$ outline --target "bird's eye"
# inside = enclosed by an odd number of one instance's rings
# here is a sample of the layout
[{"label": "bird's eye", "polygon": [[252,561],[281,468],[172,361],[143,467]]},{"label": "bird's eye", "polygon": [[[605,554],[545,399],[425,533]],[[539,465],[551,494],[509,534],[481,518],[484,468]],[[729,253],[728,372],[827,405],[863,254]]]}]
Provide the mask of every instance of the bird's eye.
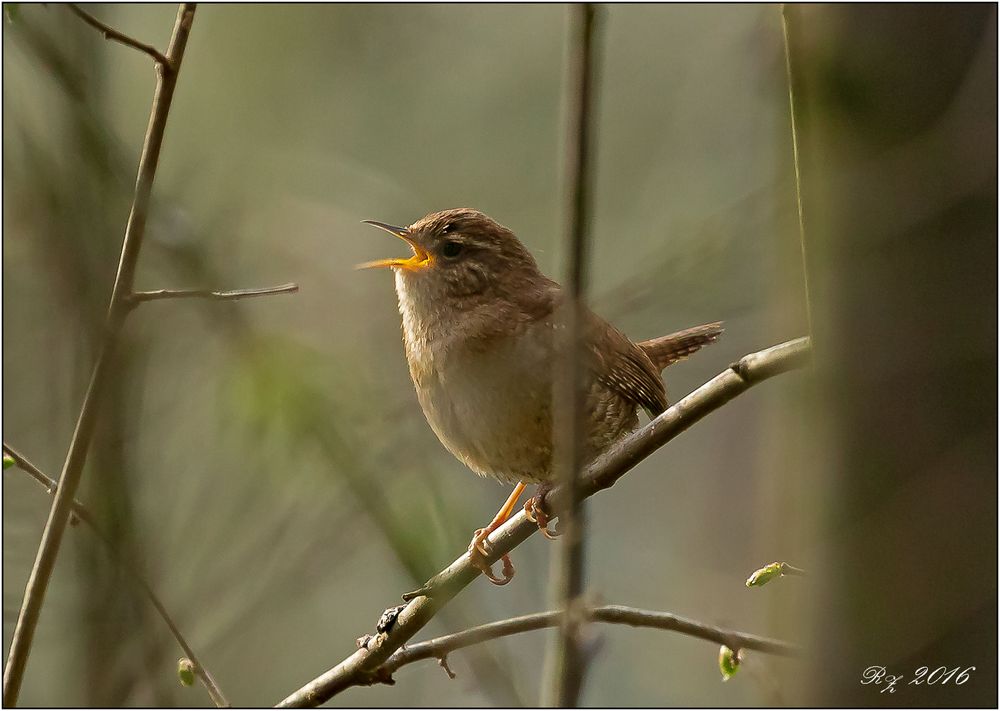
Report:
[{"label": "bird's eye", "polygon": [[442,248],[442,255],[447,258],[452,259],[457,257],[462,251],[463,245],[456,241],[450,240],[445,242]]}]

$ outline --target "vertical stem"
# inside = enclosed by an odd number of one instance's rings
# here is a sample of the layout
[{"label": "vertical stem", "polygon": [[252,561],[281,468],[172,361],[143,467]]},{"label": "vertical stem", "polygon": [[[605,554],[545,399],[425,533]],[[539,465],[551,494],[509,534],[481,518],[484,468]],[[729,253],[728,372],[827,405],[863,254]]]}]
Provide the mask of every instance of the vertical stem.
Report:
[{"label": "vertical stem", "polygon": [[125,232],[120,260],[99,352],[41,540],[29,578],[13,635],[3,679],[3,705],[16,705],[42,606],[86,460],[108,379],[113,377],[113,357],[125,319],[129,311],[135,272],[147,218],[151,191],[178,73],[193,20],[195,4],[180,4],[167,55],[168,64],[157,63],[157,84],[152,103],[150,118],[141,153],[132,206]]},{"label": "vertical stem", "polygon": [[558,639],[549,663],[550,677],[543,696],[543,704],[551,706],[568,707],[577,706],[585,675],[585,660],[581,650],[581,633],[585,618],[582,599],[584,585],[585,513],[579,478],[584,456],[584,428],[583,351],[586,347],[585,316],[586,267],[592,195],[591,177],[591,114],[594,83],[594,34],[595,10],[592,4],[577,4],[570,7],[570,41],[567,83],[568,107],[566,170],[566,220],[564,238],[568,252],[568,270],[564,285],[562,341],[555,385],[555,443],[557,480],[563,484],[567,493],[559,513],[562,538],[552,575],[553,592],[561,611]]},{"label": "vertical stem", "polygon": [[792,149],[800,246],[802,264],[808,335],[813,338],[811,304],[806,251],[804,217],[801,182],[799,147],[796,121],[789,33],[788,8],[786,4],[781,4],[781,14],[786,74],[788,90]]}]

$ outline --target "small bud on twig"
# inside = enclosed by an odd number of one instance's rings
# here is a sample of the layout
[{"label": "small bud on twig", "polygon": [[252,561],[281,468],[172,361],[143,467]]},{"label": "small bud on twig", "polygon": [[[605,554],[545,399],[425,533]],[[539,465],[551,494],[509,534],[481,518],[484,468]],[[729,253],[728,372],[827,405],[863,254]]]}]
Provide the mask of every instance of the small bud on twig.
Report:
[{"label": "small bud on twig", "polygon": [[185,657],[183,657],[178,660],[177,674],[181,684],[189,687],[193,685],[195,680],[195,676],[194,665],[191,660]]},{"label": "small bud on twig", "polygon": [[738,649],[734,651],[725,645],[721,645],[719,653],[719,667],[722,675],[723,681],[728,681],[738,670],[742,660],[741,655],[742,650]]},{"label": "small bud on twig", "polygon": [[773,579],[787,575],[804,576],[806,571],[783,562],[774,562],[755,571],[746,581],[746,587],[762,586]]}]

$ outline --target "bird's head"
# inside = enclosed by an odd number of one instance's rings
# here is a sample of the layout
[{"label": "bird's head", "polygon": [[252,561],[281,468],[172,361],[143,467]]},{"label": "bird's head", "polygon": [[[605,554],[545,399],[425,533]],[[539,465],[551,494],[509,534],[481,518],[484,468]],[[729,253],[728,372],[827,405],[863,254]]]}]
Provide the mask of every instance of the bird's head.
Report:
[{"label": "bird's head", "polygon": [[447,301],[460,308],[461,302],[476,303],[503,298],[513,290],[524,289],[543,279],[532,256],[511,231],[476,209],[460,208],[430,214],[405,228],[374,221],[365,222],[407,241],[414,254],[406,258],[391,258],[361,264],[358,268],[391,268],[396,273],[397,289],[402,300],[405,291],[410,297],[445,308]]}]

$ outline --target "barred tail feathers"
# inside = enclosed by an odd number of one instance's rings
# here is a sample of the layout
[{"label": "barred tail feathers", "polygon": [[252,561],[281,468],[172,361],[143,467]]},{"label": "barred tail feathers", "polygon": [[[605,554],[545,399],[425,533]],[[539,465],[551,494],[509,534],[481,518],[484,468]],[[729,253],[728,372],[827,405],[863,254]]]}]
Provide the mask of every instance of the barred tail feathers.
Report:
[{"label": "barred tail feathers", "polygon": [[690,328],[657,338],[637,343],[660,372],[668,366],[689,356],[704,346],[713,343],[720,337],[724,330],[721,321]]}]

